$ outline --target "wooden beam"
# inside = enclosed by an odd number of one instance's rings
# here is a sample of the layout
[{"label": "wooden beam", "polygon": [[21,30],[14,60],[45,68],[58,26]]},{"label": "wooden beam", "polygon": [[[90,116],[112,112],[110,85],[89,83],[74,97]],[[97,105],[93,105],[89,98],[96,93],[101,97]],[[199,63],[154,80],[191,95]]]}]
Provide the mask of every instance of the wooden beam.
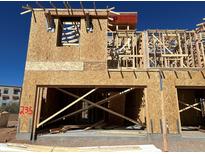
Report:
[{"label": "wooden beam", "polygon": [[61,113],[66,110],[80,101],[84,99],[82,98],[84,98],[92,93],[98,89],[99,88],[94,88],[96,89],[93,89],[88,92],[82,96],[78,98],[78,99],[69,104],[65,107],[60,110],[54,114],[50,116],[38,124],[37,127],[38,128],[42,125],[47,122]]},{"label": "wooden beam", "polygon": [[[97,9],[98,12],[105,12],[113,10],[113,6],[112,8],[104,9]],[[44,11],[44,9],[42,8],[33,8],[34,11]],[[57,9],[53,8],[44,8],[47,10],[51,11],[55,11]],[[57,8],[58,11],[65,11],[68,9],[61,8]],[[92,12],[96,11],[93,9],[86,9],[86,11]],[[82,11],[82,9],[71,9],[74,11]],[[30,9],[28,7],[24,6],[21,7],[24,9]],[[67,1],[67,3],[69,7],[69,3]],[[107,15],[108,14],[104,15],[107,16]]]},{"label": "wooden beam", "polygon": [[153,33],[152,36],[162,45],[163,45],[164,48],[168,50],[167,51],[171,54],[173,54],[164,44],[161,40],[159,40]]},{"label": "wooden beam", "polygon": [[36,1],[36,4],[45,11],[45,8],[39,3],[41,2]]},{"label": "wooden beam", "polygon": [[83,5],[82,1],[80,1],[81,9],[82,9],[85,16],[86,16],[86,15]]},{"label": "wooden beam", "polygon": [[96,5],[94,1],[93,4],[94,8],[97,18],[100,29],[101,31],[102,29],[102,27],[100,21],[98,17],[98,12],[97,14]]},{"label": "wooden beam", "polygon": [[[67,2],[63,2],[64,5],[67,10],[69,15],[73,15],[73,9],[72,9],[70,4]],[[76,30],[79,35],[79,30],[78,26],[75,21],[71,23],[74,25],[76,29],[75,32]],[[71,10],[71,14],[70,12]],[[73,24],[73,23],[74,23],[75,24]]]},{"label": "wooden beam", "polygon": [[70,14],[69,8],[70,9],[71,9],[68,5],[68,3],[64,1],[63,3],[68,12],[69,16]]},{"label": "wooden beam", "polygon": [[195,33],[194,32],[195,42],[196,52],[197,50],[196,54],[197,53],[198,67],[202,67],[201,58],[201,54],[199,46],[199,39],[197,34]]},{"label": "wooden beam", "polygon": [[113,21],[114,19],[110,17],[108,17],[108,21],[109,20]]},{"label": "wooden beam", "polygon": [[88,130],[93,128],[103,123],[104,121],[105,120],[100,120],[102,121],[99,121],[90,126],[87,127],[83,130]]},{"label": "wooden beam", "polygon": [[55,5],[52,1],[50,1],[50,5],[55,9],[57,15],[58,15],[58,11],[56,6]]},{"label": "wooden beam", "polygon": [[165,106],[163,90],[163,80],[161,76],[159,74],[160,82],[160,86],[161,102],[161,108],[162,118],[161,116],[162,120],[162,127],[163,133],[162,131],[163,145],[163,151],[166,152],[168,151],[168,145],[167,130],[167,125],[165,111]]},{"label": "wooden beam", "polygon": [[200,23],[195,26],[203,26],[205,23],[205,22],[201,23]]},{"label": "wooden beam", "polygon": [[28,10],[24,11],[20,13],[21,15],[32,12],[32,10]]},{"label": "wooden beam", "polygon": [[[189,107],[184,108],[179,111],[180,113],[194,107],[200,104],[201,103],[196,103],[194,104],[187,106]],[[197,107],[197,109],[198,109],[198,108]],[[201,110],[200,109],[200,111],[201,111]]]},{"label": "wooden beam", "polygon": [[[114,115],[126,120],[138,125],[139,123],[143,124],[140,122],[138,122],[130,118],[116,112],[106,108],[97,104],[92,102],[93,101],[86,100],[88,99],[83,98],[82,100],[94,106],[95,107],[99,108]],[[69,95],[79,99],[80,97],[74,94],[64,90],[60,89],[59,90]]]},{"label": "wooden beam", "polygon": [[110,10],[109,13],[117,15],[120,15],[120,13],[116,12]]},{"label": "wooden beam", "polygon": [[[136,88],[131,88],[127,89],[117,94],[104,99],[105,100],[103,100],[96,102],[96,104],[101,105],[108,101],[120,96],[125,94],[135,89]],[[91,105],[85,108],[81,109],[80,109],[71,113],[68,114],[64,116],[54,120],[49,123],[53,123],[56,122],[60,120],[64,120],[66,118],[74,115],[83,111],[90,109],[94,107],[95,106]],[[58,88],[57,88],[55,89],[62,90]]]},{"label": "wooden beam", "polygon": [[[178,102],[188,107],[191,105],[184,102],[180,101]],[[199,108],[195,107],[190,107],[196,110],[201,111]]]},{"label": "wooden beam", "polygon": [[35,103],[34,107],[35,106],[34,110],[33,114],[34,112],[33,116],[33,120],[32,133],[32,140],[34,141],[35,140],[36,128],[37,122],[37,118],[38,112],[37,114],[38,110],[38,106],[39,102],[40,95],[39,97],[40,93],[40,89],[37,85],[35,95],[35,101],[34,105]]},{"label": "wooden beam", "polygon": [[31,9],[33,17],[34,19],[35,24],[36,23],[36,19],[35,15],[34,10],[32,7],[27,4],[26,8],[27,7],[30,11]]},{"label": "wooden beam", "polygon": [[162,57],[188,57],[188,54],[161,54]]}]

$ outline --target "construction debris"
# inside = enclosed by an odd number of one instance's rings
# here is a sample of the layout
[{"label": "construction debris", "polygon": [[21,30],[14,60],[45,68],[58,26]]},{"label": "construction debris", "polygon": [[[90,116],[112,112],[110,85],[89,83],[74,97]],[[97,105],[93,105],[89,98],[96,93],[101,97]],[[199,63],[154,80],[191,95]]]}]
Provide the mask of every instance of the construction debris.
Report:
[{"label": "construction debris", "polygon": [[139,124],[137,125],[127,126],[126,129],[129,130],[143,130],[145,128]]},{"label": "construction debris", "polygon": [[10,115],[8,112],[4,111],[0,113],[0,127],[7,127],[8,122],[9,118],[9,114]]}]

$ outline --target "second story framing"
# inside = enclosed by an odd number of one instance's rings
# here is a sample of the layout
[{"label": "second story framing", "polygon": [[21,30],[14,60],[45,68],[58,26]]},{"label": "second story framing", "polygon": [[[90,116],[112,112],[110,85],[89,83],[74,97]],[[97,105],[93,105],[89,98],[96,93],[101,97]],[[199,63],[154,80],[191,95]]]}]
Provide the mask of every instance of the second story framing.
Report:
[{"label": "second story framing", "polygon": [[137,12],[113,12],[114,7],[105,9],[97,9],[94,2],[94,9],[85,9],[82,4],[80,9],[72,9],[69,3],[65,2],[64,3],[65,8],[62,9],[56,8],[54,4],[52,3],[53,8],[45,8],[41,5],[35,9],[28,5],[22,8],[28,9],[23,13],[32,12],[32,18],[28,52],[26,66],[26,70],[46,70],[57,71],[55,70],[70,71],[103,70],[114,71],[145,71],[151,69],[203,69],[205,66],[205,55],[204,51],[205,45],[205,34],[203,28],[204,24],[199,24],[196,30],[171,29],[163,30],[154,30],[136,31],[136,25],[138,21]]}]

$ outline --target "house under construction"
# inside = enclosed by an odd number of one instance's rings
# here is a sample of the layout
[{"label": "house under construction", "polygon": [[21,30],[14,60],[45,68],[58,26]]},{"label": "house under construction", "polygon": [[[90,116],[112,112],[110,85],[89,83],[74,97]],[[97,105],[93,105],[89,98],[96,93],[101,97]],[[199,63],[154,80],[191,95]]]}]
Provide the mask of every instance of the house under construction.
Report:
[{"label": "house under construction", "polygon": [[112,10],[115,8],[97,9],[94,3],[93,9],[85,9],[81,2],[81,8],[77,9],[72,9],[68,2],[64,2],[65,8],[59,9],[51,2],[52,8],[45,8],[38,2],[39,8],[33,8],[30,6],[22,7],[27,10],[21,14],[31,12],[32,14],[29,41],[22,94],[20,103],[19,122],[17,134],[17,139],[33,139],[37,136],[39,132],[51,132],[68,131],[72,129],[99,129],[117,127],[122,129],[128,126],[136,126],[150,134],[163,132],[163,121],[165,122],[166,131],[171,134],[180,134],[183,126],[204,126],[205,106],[205,41],[204,24],[199,24],[197,29],[188,31],[183,29],[165,30],[154,30],[136,31],[136,26],[138,21],[137,12],[116,12]]}]

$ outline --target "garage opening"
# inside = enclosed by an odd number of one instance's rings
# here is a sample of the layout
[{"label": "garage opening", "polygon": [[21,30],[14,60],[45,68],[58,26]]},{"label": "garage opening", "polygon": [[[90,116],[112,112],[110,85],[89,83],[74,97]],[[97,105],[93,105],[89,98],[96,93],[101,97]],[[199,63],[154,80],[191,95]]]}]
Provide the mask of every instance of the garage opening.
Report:
[{"label": "garage opening", "polygon": [[181,88],[177,90],[178,96],[179,109],[180,115],[181,125],[182,131],[197,131],[203,129],[204,129],[205,123],[205,108],[204,110],[205,104],[205,89],[193,89],[189,88],[181,89]]},{"label": "garage opening", "polygon": [[111,130],[115,129],[122,130],[146,130],[146,122],[145,97],[144,88],[127,87],[123,87],[95,88],[90,88],[60,87],[43,87],[43,93],[38,97],[41,97],[41,100],[39,104],[41,104],[41,108],[39,116],[39,121],[37,124],[36,134],[53,133],[62,133],[66,132],[70,130],[94,130],[98,129],[105,130]]}]

